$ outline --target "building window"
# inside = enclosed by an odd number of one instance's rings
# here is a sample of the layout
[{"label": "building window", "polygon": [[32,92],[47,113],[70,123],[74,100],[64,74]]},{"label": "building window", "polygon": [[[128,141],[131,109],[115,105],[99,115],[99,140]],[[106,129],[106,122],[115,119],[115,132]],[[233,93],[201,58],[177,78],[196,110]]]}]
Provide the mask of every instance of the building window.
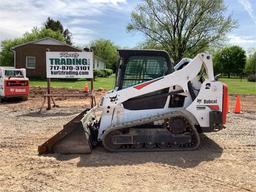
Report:
[{"label": "building window", "polygon": [[26,68],[31,69],[35,69],[36,67],[36,57],[34,56],[26,56]]}]

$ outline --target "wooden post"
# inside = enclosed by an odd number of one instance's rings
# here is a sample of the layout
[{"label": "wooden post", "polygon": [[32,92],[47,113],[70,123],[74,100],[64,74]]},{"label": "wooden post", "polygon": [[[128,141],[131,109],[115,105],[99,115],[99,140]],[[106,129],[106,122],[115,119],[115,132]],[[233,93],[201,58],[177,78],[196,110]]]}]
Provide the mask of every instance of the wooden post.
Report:
[{"label": "wooden post", "polygon": [[51,93],[51,89],[50,85],[51,79],[49,78],[47,78],[47,95],[48,93],[47,99],[47,103],[48,105],[47,110],[51,110],[51,99],[50,95]]},{"label": "wooden post", "polygon": [[[93,82],[93,78],[91,78],[90,81],[90,87],[91,101],[91,108],[95,107],[94,106],[94,101],[93,88],[94,90]],[[96,103],[95,102],[95,104],[96,104]]]},{"label": "wooden post", "polygon": [[94,88],[93,83],[93,79],[94,78],[90,79],[91,90],[92,92]]}]

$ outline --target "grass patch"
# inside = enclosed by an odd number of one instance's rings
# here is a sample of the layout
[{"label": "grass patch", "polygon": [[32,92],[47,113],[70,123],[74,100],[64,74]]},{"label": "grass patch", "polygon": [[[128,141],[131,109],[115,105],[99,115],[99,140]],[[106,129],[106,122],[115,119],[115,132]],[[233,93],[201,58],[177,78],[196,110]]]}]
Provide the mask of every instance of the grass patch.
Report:
[{"label": "grass patch", "polygon": [[[54,80],[54,78],[51,82],[51,87],[56,88],[62,88],[79,89],[83,89],[85,84],[87,82],[90,88],[90,81],[82,80]],[[98,77],[94,82],[94,89],[96,89],[103,88],[108,90],[113,89],[115,80],[115,75],[113,75],[111,76],[106,78],[102,78]],[[41,80],[31,79],[30,81],[30,85],[33,87],[47,87],[47,81],[45,80]]]},{"label": "grass patch", "polygon": [[[234,94],[256,94],[256,83],[254,82],[248,82],[246,78],[241,81],[240,79],[234,79],[222,78],[219,80],[227,84],[229,89],[229,93]],[[85,84],[88,81],[84,80],[76,80],[78,81],[66,80],[63,81],[59,80],[52,80],[51,86],[55,88],[62,88],[79,89],[83,89]],[[115,74],[111,76],[106,78],[102,78],[98,77],[94,82],[94,88],[96,89],[103,88],[108,90],[113,89],[115,80]],[[30,85],[34,87],[45,87],[48,85],[47,84],[46,80],[32,80],[34,79],[30,80]],[[88,86],[89,84],[91,82],[88,82]]]},{"label": "grass patch", "polygon": [[256,83],[254,82],[248,82],[247,79],[236,79],[220,78],[220,80],[228,85],[229,93],[232,94],[256,94]]}]

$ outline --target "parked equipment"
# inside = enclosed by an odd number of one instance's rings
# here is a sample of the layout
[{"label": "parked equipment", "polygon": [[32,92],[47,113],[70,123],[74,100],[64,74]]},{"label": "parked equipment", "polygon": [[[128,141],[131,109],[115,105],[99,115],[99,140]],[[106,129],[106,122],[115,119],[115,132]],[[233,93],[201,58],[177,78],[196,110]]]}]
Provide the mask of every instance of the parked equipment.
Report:
[{"label": "parked equipment", "polygon": [[0,67],[0,102],[1,100],[1,99],[13,97],[17,98],[21,98],[25,101],[28,97],[29,91],[29,80],[26,76],[26,70],[24,69],[18,69],[11,67]]},{"label": "parked equipment", "polygon": [[183,59],[173,68],[169,57],[167,53],[163,51],[149,50],[119,50],[120,60],[116,82],[116,88],[105,95],[101,100],[98,106],[86,110],[66,125],[61,131],[38,148],[39,154],[56,152],[59,153],[91,153],[93,147],[102,144],[104,148],[112,152],[127,151],[161,151],[184,150],[196,150],[200,144],[200,140],[199,133],[217,131],[223,128],[226,121],[226,115],[228,111],[227,99],[228,95],[227,86],[221,82],[217,81],[214,76],[212,60],[211,55],[204,53],[200,53],[193,59]]}]

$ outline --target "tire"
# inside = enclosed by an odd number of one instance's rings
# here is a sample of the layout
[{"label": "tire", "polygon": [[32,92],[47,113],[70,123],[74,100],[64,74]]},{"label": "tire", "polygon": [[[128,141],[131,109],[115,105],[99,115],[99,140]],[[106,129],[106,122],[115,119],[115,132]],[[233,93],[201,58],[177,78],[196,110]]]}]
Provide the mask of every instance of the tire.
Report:
[{"label": "tire", "polygon": [[27,101],[28,100],[28,96],[23,96],[22,99],[22,101]]}]

